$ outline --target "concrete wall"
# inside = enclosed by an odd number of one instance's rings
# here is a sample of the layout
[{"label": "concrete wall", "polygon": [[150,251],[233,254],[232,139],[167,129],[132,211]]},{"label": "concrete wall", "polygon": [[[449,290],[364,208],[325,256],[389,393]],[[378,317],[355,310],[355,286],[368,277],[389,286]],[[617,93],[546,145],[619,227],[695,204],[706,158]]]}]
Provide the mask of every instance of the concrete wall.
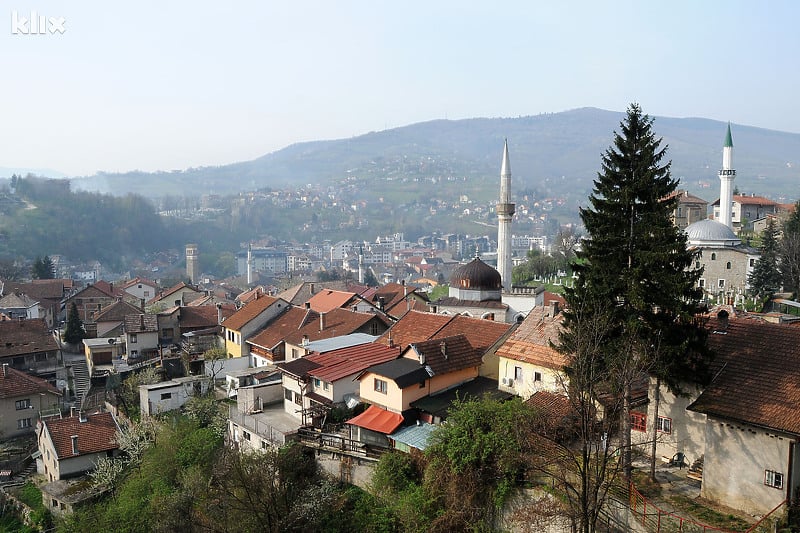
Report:
[{"label": "concrete wall", "polygon": [[[39,413],[42,410],[52,409],[58,406],[60,397],[52,393],[48,392],[41,394],[37,392],[34,393],[7,398],[0,399],[0,438],[5,439],[27,434],[32,434],[35,432]],[[16,409],[16,402],[28,400],[30,404],[31,408]],[[18,421],[30,419],[30,426],[25,428],[19,428]]]},{"label": "concrete wall", "polygon": [[[704,463],[701,496],[710,500],[754,514],[765,514],[782,502],[787,496],[786,486],[789,481],[789,459],[791,438],[786,435],[771,433],[759,428],[709,417],[705,427],[706,454]],[[765,470],[777,471],[783,475],[784,488],[780,489],[765,485]]]},{"label": "concrete wall", "polygon": [[280,382],[252,385],[238,388],[237,405],[238,410],[245,413],[252,412],[262,406],[283,401],[283,388]]},{"label": "concrete wall", "polygon": [[[705,438],[706,418],[704,414],[687,411],[686,407],[696,399],[700,392],[696,387],[686,385],[692,389],[687,390],[689,397],[677,397],[663,386],[660,389],[660,395],[659,416],[670,418],[672,429],[671,433],[657,432],[657,460],[662,456],[671,458],[678,452],[684,453],[686,457],[686,462],[690,465],[705,453]],[[648,438],[653,439],[655,408],[655,379],[650,379],[649,400],[647,416]],[[649,447],[643,451],[649,455],[650,451]]]}]

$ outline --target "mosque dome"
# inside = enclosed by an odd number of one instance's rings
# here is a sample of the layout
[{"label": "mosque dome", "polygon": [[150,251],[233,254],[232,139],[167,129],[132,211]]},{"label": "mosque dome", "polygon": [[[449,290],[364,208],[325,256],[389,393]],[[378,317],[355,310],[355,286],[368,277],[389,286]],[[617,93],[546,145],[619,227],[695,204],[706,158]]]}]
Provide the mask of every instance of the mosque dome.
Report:
[{"label": "mosque dome", "polygon": [[477,290],[486,290],[493,291],[502,289],[500,273],[493,267],[484,263],[481,259],[477,257],[470,262],[455,269],[452,274],[450,280],[450,286],[462,289]]},{"label": "mosque dome", "polygon": [[705,246],[738,246],[742,242],[728,226],[718,221],[710,219],[705,219],[689,225],[686,229],[688,243],[691,245]]}]

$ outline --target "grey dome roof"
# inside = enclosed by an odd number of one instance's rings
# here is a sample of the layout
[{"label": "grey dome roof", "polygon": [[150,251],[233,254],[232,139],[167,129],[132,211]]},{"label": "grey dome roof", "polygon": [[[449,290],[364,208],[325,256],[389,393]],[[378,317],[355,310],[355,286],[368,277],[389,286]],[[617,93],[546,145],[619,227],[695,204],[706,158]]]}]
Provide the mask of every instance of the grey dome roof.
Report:
[{"label": "grey dome roof", "polygon": [[718,221],[710,219],[705,219],[691,224],[685,230],[690,244],[704,244],[735,245],[742,242],[728,226]]},{"label": "grey dome roof", "polygon": [[501,275],[496,269],[485,263],[479,258],[475,258],[470,262],[455,269],[452,274],[450,280],[450,286],[464,289],[491,290],[497,290],[501,289]]}]

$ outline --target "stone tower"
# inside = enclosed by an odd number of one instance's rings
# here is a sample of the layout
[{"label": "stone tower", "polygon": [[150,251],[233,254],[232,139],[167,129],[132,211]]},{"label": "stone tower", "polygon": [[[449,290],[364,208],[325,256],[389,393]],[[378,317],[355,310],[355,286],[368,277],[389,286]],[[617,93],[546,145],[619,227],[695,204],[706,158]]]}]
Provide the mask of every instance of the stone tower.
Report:
[{"label": "stone tower", "polygon": [[198,248],[198,244],[187,244],[185,249],[186,253],[186,274],[190,279],[192,284],[196,284],[198,282],[200,275],[200,270]]}]

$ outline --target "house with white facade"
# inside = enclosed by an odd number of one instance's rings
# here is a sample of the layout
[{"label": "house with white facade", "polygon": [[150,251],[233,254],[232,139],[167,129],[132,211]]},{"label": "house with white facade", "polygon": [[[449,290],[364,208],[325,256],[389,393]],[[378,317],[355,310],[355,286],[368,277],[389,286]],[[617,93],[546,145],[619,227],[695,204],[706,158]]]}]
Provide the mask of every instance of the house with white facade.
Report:
[{"label": "house with white facade", "polygon": [[210,381],[206,376],[189,376],[175,378],[160,383],[143,385],[139,386],[141,416],[150,416],[181,408],[191,397],[203,395],[209,391]]},{"label": "house with white facade", "polygon": [[37,439],[39,455],[37,459],[37,471],[50,482],[82,475],[93,470],[100,457],[114,457],[118,452],[116,437],[119,427],[112,413],[102,412],[93,414],[81,413],[77,416],[43,419],[37,425]]},{"label": "house with white facade", "polygon": [[663,457],[672,457],[679,452],[684,454],[688,465],[700,463],[701,497],[756,515],[763,515],[785,502],[797,497],[800,483],[800,331],[796,324],[772,324],[753,317],[726,316],[725,311],[707,320],[708,344],[714,355],[711,383],[705,387],[687,386],[688,397],[677,397],[661,387],[658,422],[653,425],[655,386],[651,383],[649,411],[644,421],[652,439],[655,430],[657,441],[657,453]]}]

